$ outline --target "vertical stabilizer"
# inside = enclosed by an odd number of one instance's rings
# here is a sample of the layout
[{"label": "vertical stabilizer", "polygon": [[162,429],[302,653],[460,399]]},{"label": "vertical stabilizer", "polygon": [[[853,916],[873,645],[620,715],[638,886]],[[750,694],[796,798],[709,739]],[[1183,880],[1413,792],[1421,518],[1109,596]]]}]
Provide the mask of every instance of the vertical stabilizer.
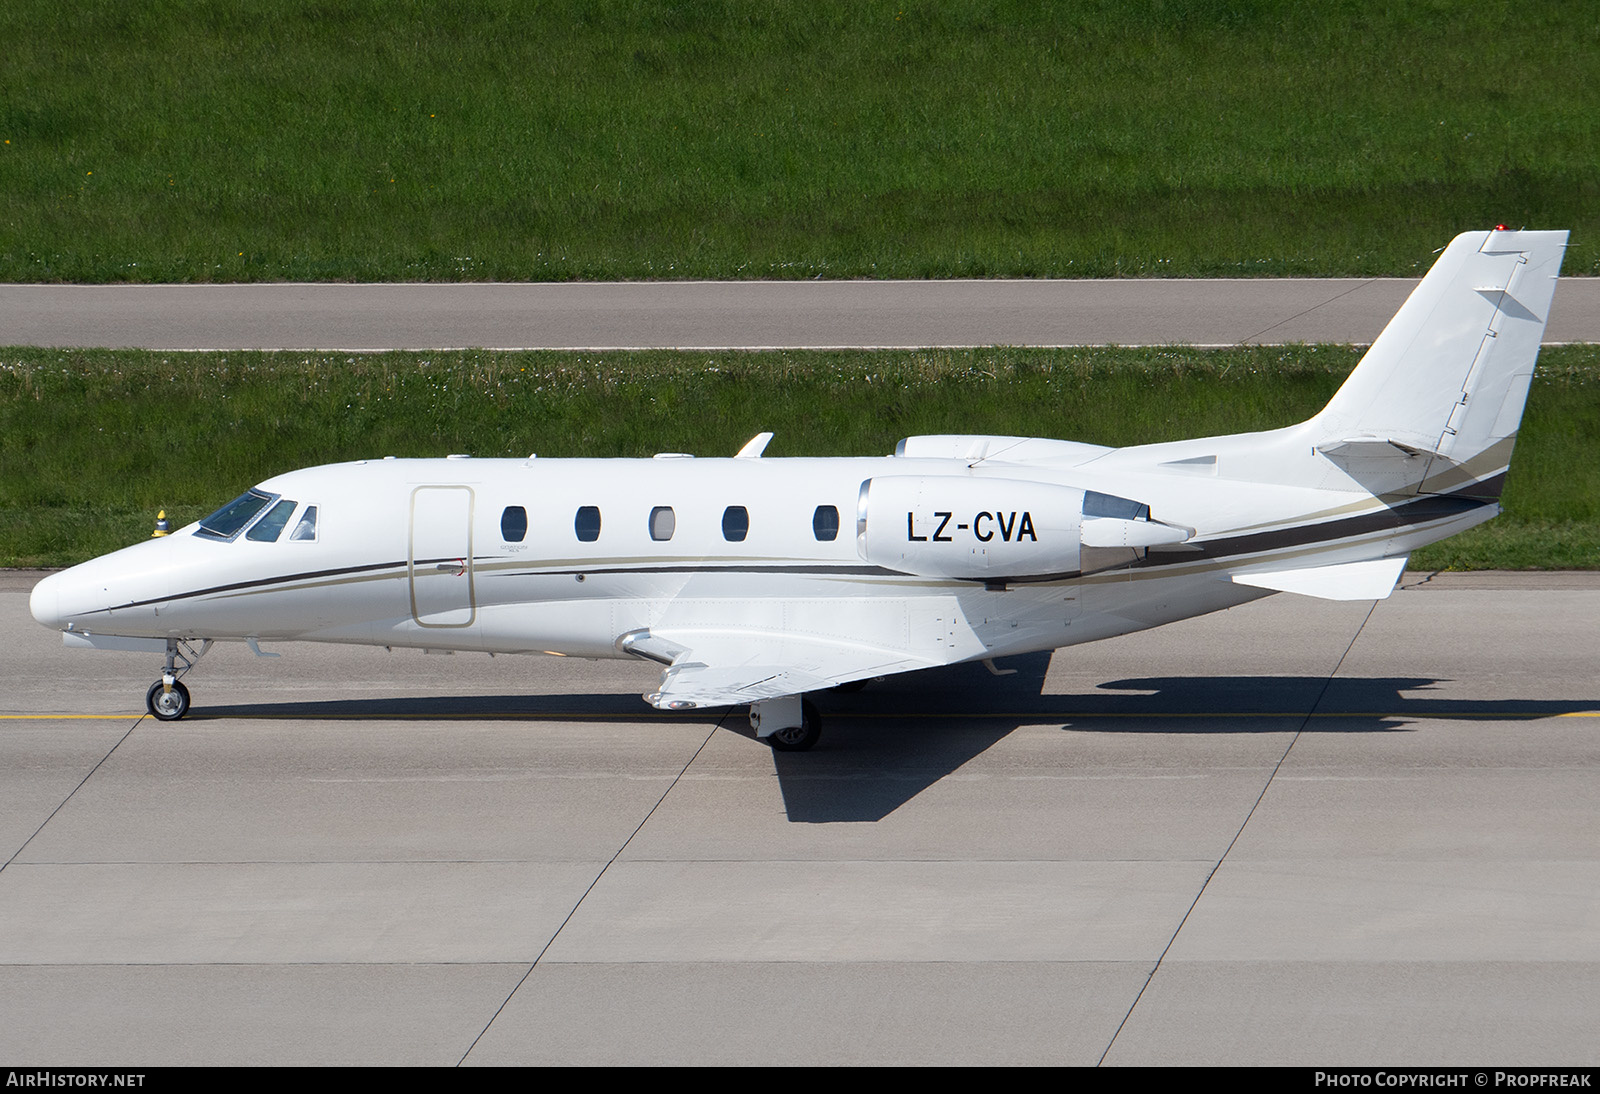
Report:
[{"label": "vertical stabilizer", "polygon": [[1323,411],[1313,421],[1316,434],[1330,447],[1376,442],[1429,457],[1418,491],[1441,492],[1471,487],[1470,492],[1497,495],[1519,425],[1567,239],[1566,231],[1497,231],[1466,233],[1454,239]]}]

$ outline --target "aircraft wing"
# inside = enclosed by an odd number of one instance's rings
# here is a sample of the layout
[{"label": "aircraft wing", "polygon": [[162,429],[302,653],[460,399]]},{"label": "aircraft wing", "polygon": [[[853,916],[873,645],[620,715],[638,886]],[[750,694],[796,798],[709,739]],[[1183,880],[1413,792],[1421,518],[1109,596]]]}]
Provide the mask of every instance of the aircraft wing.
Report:
[{"label": "aircraft wing", "polygon": [[814,691],[855,680],[930,667],[944,662],[910,655],[906,651],[823,638],[734,629],[705,629],[689,631],[632,632],[617,643],[621,650],[666,664],[658,691],[644,697],[656,707],[664,709],[734,705]]}]

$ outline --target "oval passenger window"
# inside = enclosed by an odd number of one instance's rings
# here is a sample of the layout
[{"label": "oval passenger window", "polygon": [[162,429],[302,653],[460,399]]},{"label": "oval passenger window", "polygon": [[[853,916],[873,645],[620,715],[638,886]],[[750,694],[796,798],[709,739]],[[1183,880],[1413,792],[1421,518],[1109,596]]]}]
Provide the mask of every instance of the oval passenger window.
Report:
[{"label": "oval passenger window", "polygon": [[671,506],[656,506],[651,511],[649,521],[649,530],[651,538],[656,541],[667,541],[671,540],[675,531],[675,515]]},{"label": "oval passenger window", "polygon": [[577,511],[575,519],[575,532],[578,539],[583,542],[594,542],[599,538],[601,526],[601,517],[600,510],[595,506],[582,506]]},{"label": "oval passenger window", "polygon": [[521,542],[525,537],[528,525],[527,514],[525,508],[521,506],[509,506],[504,509],[501,521],[502,539],[507,542]]},{"label": "oval passenger window", "polygon": [[815,539],[819,541],[833,541],[837,539],[840,526],[839,512],[834,505],[822,505],[815,509],[813,520],[813,528]]}]

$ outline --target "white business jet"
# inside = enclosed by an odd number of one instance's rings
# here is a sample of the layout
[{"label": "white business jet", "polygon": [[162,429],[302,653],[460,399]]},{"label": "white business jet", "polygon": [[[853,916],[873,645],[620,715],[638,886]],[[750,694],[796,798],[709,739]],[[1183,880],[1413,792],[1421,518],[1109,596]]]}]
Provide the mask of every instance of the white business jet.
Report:
[{"label": "white business jet", "polygon": [[651,704],[671,711],[747,704],[756,735],[780,750],[808,749],[819,737],[819,719],[807,693],[895,673],[1063,647],[1153,627],[1282,591],[1338,600],[1382,599],[1391,593],[1411,551],[1495,516],[1565,246],[1566,232],[1493,230],[1456,237],[1323,411],[1302,424],[1263,432],[1121,448],[1036,438],[954,435],[908,437],[886,458],[764,459],[765,433],[732,458],[574,459],[372,459],[295,471],[265,481],[197,523],[45,578],[32,591],[31,613],[73,647],[163,651],[166,666],[146,696],[151,715],[180,719],[191,705],[182,677],[214,641],[300,641],[652,660],[664,667]]}]

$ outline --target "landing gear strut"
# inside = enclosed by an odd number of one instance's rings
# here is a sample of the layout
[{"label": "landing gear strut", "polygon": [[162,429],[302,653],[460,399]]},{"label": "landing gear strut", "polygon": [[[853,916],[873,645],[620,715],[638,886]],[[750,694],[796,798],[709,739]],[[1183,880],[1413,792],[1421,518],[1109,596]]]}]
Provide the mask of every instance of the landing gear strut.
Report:
[{"label": "landing gear strut", "polygon": [[160,721],[174,721],[184,717],[190,708],[190,693],[180,680],[211,647],[211,639],[203,640],[197,652],[184,640],[169,638],[166,642],[166,656],[162,676],[147,690],[146,703],[148,712]]},{"label": "landing gear strut", "polygon": [[[765,740],[774,751],[805,751],[814,746],[820,737],[820,718],[814,704],[797,696],[790,696],[751,704],[750,720],[759,740]],[[762,733],[763,722],[781,727]],[[799,724],[784,726],[783,722],[795,722],[798,718]]]}]

